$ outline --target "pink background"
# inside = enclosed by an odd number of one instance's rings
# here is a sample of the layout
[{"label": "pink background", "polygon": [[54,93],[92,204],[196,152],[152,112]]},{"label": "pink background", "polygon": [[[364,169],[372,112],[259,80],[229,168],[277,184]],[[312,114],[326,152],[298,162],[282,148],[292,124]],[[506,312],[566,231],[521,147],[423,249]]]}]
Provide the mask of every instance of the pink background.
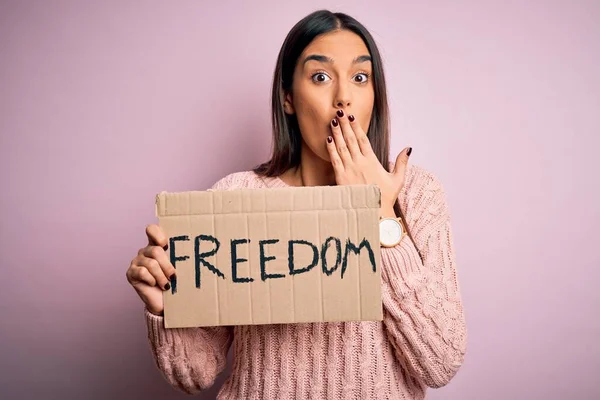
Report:
[{"label": "pink background", "polygon": [[[16,1],[0,3],[0,161],[2,214],[0,249],[2,270],[0,364],[0,398],[187,399],[169,386],[154,366],[147,342],[141,302],[124,278],[127,266],[145,240],[144,225],[154,222],[154,196],[158,191],[202,190],[227,173],[248,169],[267,158],[270,143],[269,98],[274,61],[284,38],[294,23],[316,8],[329,8],[350,13],[370,28],[384,55],[391,101],[394,157],[406,144],[415,147],[410,161],[434,172],[445,185],[453,217],[456,251],[469,331],[468,355],[460,372],[446,388],[429,391],[429,399],[600,399],[597,374],[600,370],[599,217],[600,191],[596,158],[600,144],[600,3],[596,1],[485,1],[423,2],[395,1],[370,3],[363,1],[238,2]],[[222,379],[199,398],[213,399]]]}]

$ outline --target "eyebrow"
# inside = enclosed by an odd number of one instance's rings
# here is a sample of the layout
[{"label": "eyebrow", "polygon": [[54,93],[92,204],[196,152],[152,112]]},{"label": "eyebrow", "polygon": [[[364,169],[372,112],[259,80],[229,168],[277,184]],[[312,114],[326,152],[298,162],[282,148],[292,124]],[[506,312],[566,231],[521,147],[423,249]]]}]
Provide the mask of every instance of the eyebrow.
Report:
[{"label": "eyebrow", "polygon": [[[323,63],[328,63],[333,64],[334,60],[331,58],[323,55],[314,54],[307,56],[303,61],[303,66],[307,62],[311,60],[317,61]],[[356,64],[366,62],[372,62],[372,60],[371,56],[367,55],[364,55],[357,57],[353,60],[352,64]]]}]

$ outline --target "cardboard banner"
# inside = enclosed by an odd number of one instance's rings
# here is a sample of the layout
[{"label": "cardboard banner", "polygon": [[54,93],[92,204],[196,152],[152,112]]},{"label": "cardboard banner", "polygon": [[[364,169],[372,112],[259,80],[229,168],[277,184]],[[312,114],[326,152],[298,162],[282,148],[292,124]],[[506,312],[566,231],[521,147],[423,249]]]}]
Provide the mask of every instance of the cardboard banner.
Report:
[{"label": "cardboard banner", "polygon": [[229,325],[376,320],[382,320],[379,227],[380,190],[376,185],[331,186],[205,191],[174,193],[161,192],[156,198],[156,213],[161,227],[169,239],[168,256],[178,272],[170,290],[164,292],[166,328]]}]

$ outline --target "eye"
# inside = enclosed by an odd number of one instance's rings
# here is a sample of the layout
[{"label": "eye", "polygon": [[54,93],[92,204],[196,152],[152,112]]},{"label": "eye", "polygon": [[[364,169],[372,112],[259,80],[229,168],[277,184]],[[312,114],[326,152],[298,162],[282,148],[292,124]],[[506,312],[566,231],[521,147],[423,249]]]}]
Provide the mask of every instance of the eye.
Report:
[{"label": "eye", "polygon": [[328,75],[323,72],[319,72],[312,75],[312,78],[313,82],[318,83],[324,82],[331,79]]},{"label": "eye", "polygon": [[365,83],[367,82],[369,78],[369,74],[365,73],[360,73],[356,75],[355,75],[353,79],[358,83]]}]

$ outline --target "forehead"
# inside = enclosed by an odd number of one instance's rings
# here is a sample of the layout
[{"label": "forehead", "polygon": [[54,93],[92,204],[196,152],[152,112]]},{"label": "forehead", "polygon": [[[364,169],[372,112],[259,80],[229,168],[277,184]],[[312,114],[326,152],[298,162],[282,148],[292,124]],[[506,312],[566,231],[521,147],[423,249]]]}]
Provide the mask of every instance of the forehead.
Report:
[{"label": "forehead", "polygon": [[371,55],[361,37],[351,31],[343,30],[338,31],[330,32],[316,37],[304,50],[301,57],[305,57],[312,54],[318,54],[327,56],[334,59],[336,63],[349,63],[357,57],[363,55]]}]

